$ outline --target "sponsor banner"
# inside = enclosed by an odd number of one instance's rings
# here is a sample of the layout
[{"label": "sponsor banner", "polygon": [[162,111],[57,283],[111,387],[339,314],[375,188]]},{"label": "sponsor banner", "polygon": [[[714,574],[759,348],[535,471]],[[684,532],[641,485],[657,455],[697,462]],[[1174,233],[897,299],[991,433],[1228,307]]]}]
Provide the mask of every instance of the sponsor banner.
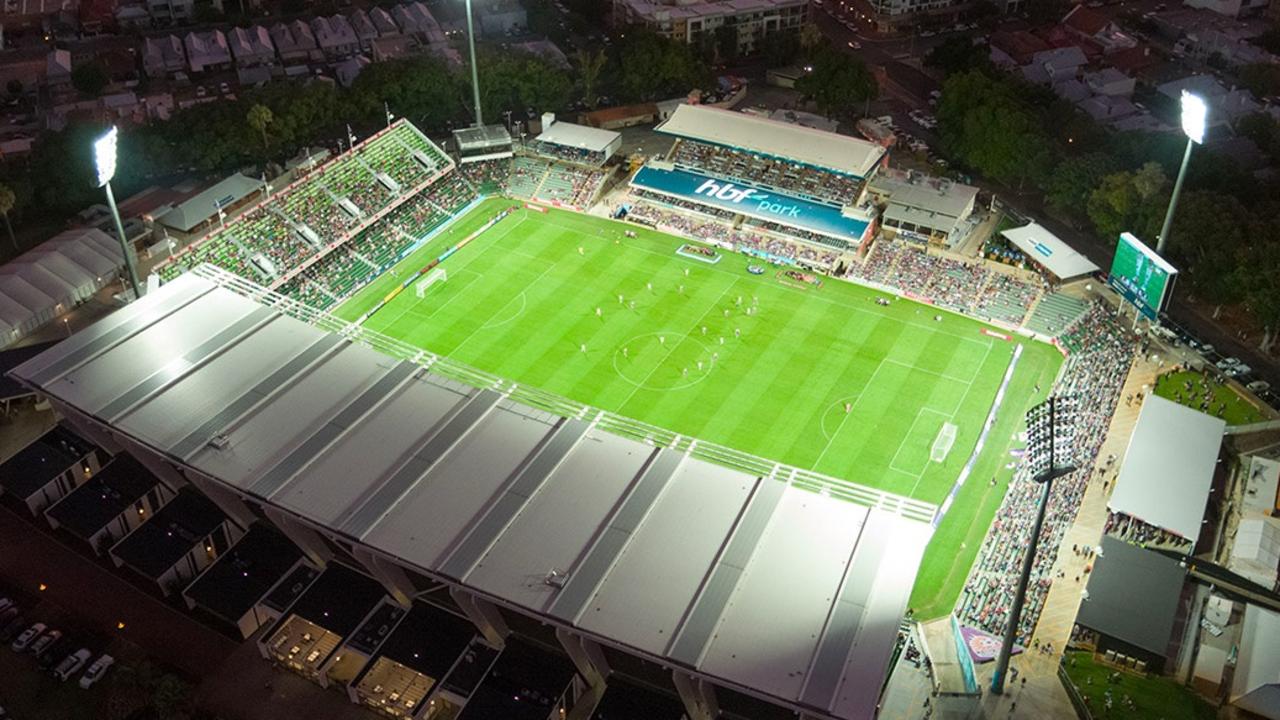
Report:
[{"label": "sponsor banner", "polygon": [[[962,625],[960,629],[961,638],[972,660],[977,663],[985,663],[994,660],[999,653],[1002,642],[999,638],[975,628]],[[1021,646],[1014,643],[1012,654],[1019,654],[1025,649]]]},{"label": "sponsor banner", "polygon": [[1012,339],[1009,335],[997,332],[988,328],[984,328],[980,331],[984,334],[993,337],[1006,341],[1010,341]]},{"label": "sponsor banner", "polygon": [[527,209],[546,214],[547,210],[546,208],[541,206],[529,203],[525,203],[524,206]]},{"label": "sponsor banner", "polygon": [[867,222],[843,216],[838,208],[792,197],[772,190],[767,191],[682,170],[666,170],[644,165],[630,181],[634,186],[671,196],[683,198],[706,205],[768,221],[834,236],[855,244],[861,240],[868,226]]}]

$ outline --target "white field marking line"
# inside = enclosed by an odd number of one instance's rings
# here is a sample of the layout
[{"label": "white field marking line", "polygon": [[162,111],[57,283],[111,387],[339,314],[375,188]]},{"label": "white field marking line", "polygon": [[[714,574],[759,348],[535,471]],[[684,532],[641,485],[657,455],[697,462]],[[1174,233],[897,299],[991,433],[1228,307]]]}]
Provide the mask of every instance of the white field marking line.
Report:
[{"label": "white field marking line", "polygon": [[[984,354],[983,359],[979,364],[972,380],[967,385],[966,391],[961,397],[957,404],[948,417],[948,420],[954,421],[957,414],[967,398],[968,394],[971,392],[982,369],[994,348],[994,341],[988,347],[987,352]],[[923,480],[923,476],[928,470],[928,464],[921,472],[907,497],[915,498],[915,493],[919,485]],[[972,449],[971,447],[968,454],[972,455]],[[982,421],[985,422],[985,415]]]},{"label": "white field marking line", "polygon": [[[451,227],[441,230],[429,241],[408,256],[398,262],[359,291],[350,296],[341,304],[339,308],[355,300],[371,286],[376,281],[388,276],[397,277],[398,273],[406,267],[411,267],[422,261],[413,259],[433,241],[443,239],[458,230],[457,223],[463,222],[463,218],[456,218],[450,221]],[[526,215],[521,215],[516,218],[516,222],[503,228],[503,234],[497,237],[503,237],[522,223],[526,219]],[[460,267],[459,271],[465,268],[478,257],[483,254],[483,250]],[[396,318],[397,322],[403,314]]]},{"label": "white field marking line", "polygon": [[[459,273],[469,271],[469,266],[491,249],[495,249],[496,245],[489,245],[482,248],[480,252],[471,257],[455,271]],[[403,310],[388,324],[382,327],[387,328],[392,327],[408,313],[426,300],[424,299],[410,305]],[[521,224],[524,220],[526,216],[522,215],[517,218],[517,222],[508,226],[503,229],[503,234],[496,237],[502,238]],[[399,266],[399,263],[389,271],[380,277],[384,277],[388,274],[393,274]],[[418,253],[415,252],[400,263],[406,263]],[[434,312],[424,317],[430,318],[434,316]],[[478,276],[483,276],[483,273],[474,273]]]},{"label": "white field marking line", "polygon": [[[852,312],[868,315],[878,318],[884,318],[884,314],[880,313],[819,295],[809,295],[807,290],[800,290],[779,284],[770,287],[776,287],[782,291],[812,297],[817,301],[836,305]],[[958,334],[938,330],[935,326],[903,320],[896,318],[890,318],[904,325],[918,328],[929,329],[965,342],[981,345],[988,344],[979,340]],[[708,271],[738,277],[736,272],[720,268],[716,265],[707,265],[699,262],[699,267],[705,266]],[[670,253],[664,253],[631,244],[631,248],[653,255],[666,258],[670,257]],[[577,229],[546,220],[547,224],[555,226],[574,232],[583,232]],[[960,316],[967,320],[987,326],[982,321],[960,313]],[[848,283],[843,278],[830,278],[834,282]],[[672,235],[672,237],[689,242],[698,242]],[[904,302],[917,302],[906,298],[900,298]],[[932,307],[922,303],[915,303],[924,307]]]},{"label": "white field marking line", "polygon": [[[635,385],[633,389],[618,406],[618,414],[625,415],[622,411],[640,389],[648,383],[652,376],[669,358],[678,346],[684,342],[682,339],[681,343],[673,343],[671,349],[667,350],[662,359],[654,366],[640,383]],[[710,307],[697,318],[688,332],[681,335],[686,341],[708,315],[736,285],[741,278],[735,278],[725,289],[719,297],[712,303]]]},{"label": "white field marking line", "polygon": [[[547,268],[535,278],[524,286],[520,293],[520,298],[532,288],[557,266],[556,262],[551,262]],[[478,334],[480,331],[485,329],[488,321],[486,319],[486,323],[476,327],[460,342],[447,354],[451,357],[465,344]],[[505,309],[516,297],[512,297],[490,315],[490,319],[497,315],[499,311]]]},{"label": "white field marking line", "polygon": [[811,465],[814,472],[820,472],[818,468],[822,460],[833,445],[835,440],[848,418],[853,415],[860,401],[866,396],[865,388],[873,386],[875,379],[885,364],[885,360],[881,359],[872,375],[863,385],[864,390],[860,392],[857,399],[851,406],[850,411],[845,414],[828,440],[823,450]]},{"label": "white field marking line", "polygon": [[[514,321],[522,315],[527,306],[526,293],[522,290],[517,296],[521,302],[520,309],[510,317],[499,322],[495,323],[491,320],[482,325],[480,329],[493,329]],[[504,304],[503,308],[507,307]]]},{"label": "white field marking line", "polygon": [[823,412],[820,417],[820,428],[824,436],[829,442],[832,438],[832,434],[827,430],[826,423],[826,417],[831,409],[841,409],[844,402],[849,402],[851,406],[859,399],[863,392],[839,398],[833,401]]},{"label": "white field marking line", "polygon": [[[711,374],[709,368],[694,380],[664,388],[649,388],[658,391],[669,391],[682,390],[701,383]],[[613,354],[612,365],[615,372],[621,379],[629,384],[640,387],[640,385],[628,377],[619,369],[617,361],[619,351],[615,350]],[[626,341],[628,344],[639,339],[661,334],[661,332],[641,333]],[[708,352],[708,347],[690,335],[681,336],[686,340],[693,338],[702,348],[704,352]]]},{"label": "white field marking line", "polygon": [[899,456],[906,443],[914,431],[916,426],[925,412],[932,413],[942,417],[946,420],[950,420],[952,418],[944,412],[927,407],[919,408],[916,416],[908,431],[903,437],[889,465],[893,469],[916,478],[918,481],[928,467],[928,461],[926,461],[924,468],[917,472],[912,472],[896,467],[896,463]]},{"label": "white field marking line", "polygon": [[960,377],[937,372],[913,365],[909,363],[889,358],[885,358],[885,362],[909,369],[910,371],[924,373],[947,380],[967,385],[974,383],[974,378],[967,379]]},{"label": "white field marking line", "polygon": [[[424,314],[416,312],[416,308],[422,303],[416,303],[408,308],[405,312],[413,314],[425,320],[431,319],[439,312],[456,299],[466,290],[465,286],[461,288],[451,297],[437,307],[433,308],[429,313]],[[456,276],[461,277],[468,276],[474,276],[475,279],[483,279],[483,274],[472,270],[468,267],[458,268]],[[475,280],[471,280],[468,284],[475,282]],[[425,300],[426,296],[422,298]]]}]

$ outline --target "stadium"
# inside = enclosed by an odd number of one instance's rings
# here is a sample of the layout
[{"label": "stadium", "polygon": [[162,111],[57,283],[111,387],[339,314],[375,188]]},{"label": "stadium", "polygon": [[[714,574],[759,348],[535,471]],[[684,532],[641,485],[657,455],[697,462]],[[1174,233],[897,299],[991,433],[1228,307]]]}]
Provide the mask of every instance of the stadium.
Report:
[{"label": "stadium", "polygon": [[[1079,397],[1080,471],[1056,481],[1017,640],[1029,647],[1047,594],[1056,551],[1079,506],[1137,348],[1112,306],[1054,291],[1049,282],[878,237],[881,209],[869,190],[887,161],[880,145],[740,113],[683,104],[656,129],[674,142],[662,157],[617,158],[618,134],[556,122],[526,145],[449,152],[402,119],[271,193],[156,269],[163,282],[144,297],[16,369],[13,377],[47,397],[78,431],[103,447],[129,450],[158,476],[198,487],[241,527],[269,521],[317,567],[354,569],[403,607],[422,597],[471,621],[491,648],[523,636],[565,648],[582,682],[555,702],[564,714],[602,692],[612,671],[675,690],[688,717],[802,717],[846,720],[875,716],[890,668],[903,650],[902,617],[939,618],[997,636],[1005,627],[1037,490],[1021,462],[1025,411],[1054,392]],[[294,668],[322,683],[349,681],[338,653]],[[279,650],[284,615],[258,637],[264,658]],[[927,218],[898,217],[899,236],[925,231]],[[435,702],[473,707],[437,692]]]}]

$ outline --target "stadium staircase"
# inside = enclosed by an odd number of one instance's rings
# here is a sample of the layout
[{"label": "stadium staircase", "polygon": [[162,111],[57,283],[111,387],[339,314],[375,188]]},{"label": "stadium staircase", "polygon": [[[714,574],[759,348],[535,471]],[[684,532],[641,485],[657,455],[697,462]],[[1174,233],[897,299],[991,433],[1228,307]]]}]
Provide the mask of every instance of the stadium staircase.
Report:
[{"label": "stadium staircase", "polygon": [[512,165],[512,174],[508,186],[508,192],[514,196],[524,198],[533,198],[538,191],[549,169],[548,163],[542,160],[521,156],[515,159]]},{"label": "stadium staircase", "polygon": [[1029,330],[1048,337],[1056,337],[1088,311],[1089,306],[1087,302],[1060,292],[1056,292],[1043,296],[1032,308],[1023,326]]}]

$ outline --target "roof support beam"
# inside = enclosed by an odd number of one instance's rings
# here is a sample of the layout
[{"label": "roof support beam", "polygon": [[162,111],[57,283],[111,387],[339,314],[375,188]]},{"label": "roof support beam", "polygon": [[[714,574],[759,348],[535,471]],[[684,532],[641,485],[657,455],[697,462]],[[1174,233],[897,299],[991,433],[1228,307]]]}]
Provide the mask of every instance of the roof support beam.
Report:
[{"label": "roof support beam", "polygon": [[500,649],[505,648],[505,640],[510,631],[498,608],[486,600],[477,597],[457,586],[450,587],[450,596],[491,646]]},{"label": "roof support beam", "polygon": [[673,682],[687,713],[689,720],[715,720],[719,715],[717,699],[714,686],[705,680],[691,676],[676,669],[673,673]]}]

